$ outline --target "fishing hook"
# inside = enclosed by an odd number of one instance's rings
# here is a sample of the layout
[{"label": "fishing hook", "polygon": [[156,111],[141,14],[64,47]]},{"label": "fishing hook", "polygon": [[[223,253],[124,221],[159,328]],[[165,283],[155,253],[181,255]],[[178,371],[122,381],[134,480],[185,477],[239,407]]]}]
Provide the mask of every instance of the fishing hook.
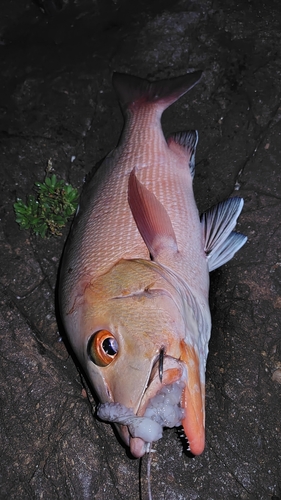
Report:
[{"label": "fishing hook", "polygon": [[162,383],[163,375],[163,365],[164,361],[165,349],[163,346],[160,350],[159,357],[159,378],[161,383]]}]

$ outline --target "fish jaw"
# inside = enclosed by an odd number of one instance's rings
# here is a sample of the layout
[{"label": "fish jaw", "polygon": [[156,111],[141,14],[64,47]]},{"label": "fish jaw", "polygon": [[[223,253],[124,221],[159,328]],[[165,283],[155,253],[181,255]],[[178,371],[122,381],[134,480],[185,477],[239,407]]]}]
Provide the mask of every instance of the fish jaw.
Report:
[{"label": "fish jaw", "polygon": [[200,360],[195,348],[182,341],[181,346],[181,359],[185,364],[187,371],[187,382],[183,391],[181,404],[185,411],[185,416],[182,422],[185,434],[188,440],[190,450],[194,455],[198,455],[203,452],[205,445],[205,383],[200,376]]},{"label": "fish jaw", "polygon": [[[140,402],[138,411],[134,412],[125,406],[118,403],[111,403],[111,411],[115,412],[113,418],[104,418],[104,413],[99,415],[103,419],[114,423],[124,443],[128,445],[133,456],[139,458],[149,451],[151,443],[158,440],[162,437],[162,427],[173,427],[182,425],[189,443],[190,450],[195,456],[203,453],[205,442],[205,421],[204,400],[205,386],[200,380],[199,359],[194,348],[182,342],[181,349],[182,353],[181,360],[168,356],[164,357],[163,376],[161,381],[159,375],[159,365],[157,360],[153,365],[148,383]],[[179,398],[174,400],[172,405],[169,396],[164,396],[163,392],[174,392],[176,384],[179,392]],[[157,396],[163,396],[159,405],[155,408]],[[169,416],[165,421],[165,415]],[[121,421],[125,425],[120,425]]]},{"label": "fish jaw", "polygon": [[[179,381],[183,383],[182,395],[180,405],[183,410],[184,416],[181,422],[189,444],[189,448],[192,454],[198,455],[203,452],[205,445],[205,382],[201,380],[200,373],[200,361],[195,348],[181,341],[181,356],[180,360],[173,360],[175,364],[172,369],[173,363],[167,359],[167,367],[170,366],[164,373],[162,384],[157,376],[145,393],[143,398],[137,415],[140,416],[144,415],[149,402],[158,391],[161,391],[161,386],[166,385],[168,386]],[[130,448],[132,455],[139,458],[145,454],[149,448],[148,443],[138,437],[133,437],[129,435],[128,429],[123,428],[121,432]]]},{"label": "fish jaw", "polygon": [[135,413],[129,408],[119,403],[100,405],[98,412],[98,416],[104,420],[110,421],[115,424],[121,438],[129,447],[132,455],[137,458],[142,457],[149,449],[150,443],[156,441],[162,437],[163,427],[172,427],[181,425],[181,421],[184,411],[181,407],[181,397],[182,391],[186,383],[186,370],[184,364],[177,359],[169,356],[164,358],[164,368],[162,380],[160,381],[158,370],[159,368],[157,360],[153,365],[148,385],[139,404],[139,410]]},{"label": "fish jaw", "polygon": [[[164,359],[164,372],[162,381],[160,381],[156,363],[154,373],[152,380],[147,389],[142,400],[136,416],[143,416],[145,413],[149,403],[161,390],[165,386],[171,386],[176,382],[181,382],[184,386],[186,382],[186,371],[184,365],[179,361],[174,358],[166,357]],[[143,456],[148,450],[148,443],[142,439],[137,437],[130,437],[129,443],[130,451],[134,457],[139,458]]]}]

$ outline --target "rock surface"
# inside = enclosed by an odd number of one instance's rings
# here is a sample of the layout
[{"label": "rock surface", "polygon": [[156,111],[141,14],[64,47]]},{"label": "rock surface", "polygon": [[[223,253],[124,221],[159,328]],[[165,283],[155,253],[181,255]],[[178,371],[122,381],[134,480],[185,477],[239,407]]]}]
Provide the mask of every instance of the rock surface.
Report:
[{"label": "rock surface", "polygon": [[15,199],[30,193],[34,182],[43,180],[48,159],[52,158],[55,173],[79,188],[91,167],[116,145],[122,126],[122,118],[111,84],[111,72],[116,70],[154,79],[180,75],[188,69],[204,69],[203,82],[164,113],[163,124],[166,133],[194,128],[199,130],[195,190],[200,212],[234,193],[244,197],[245,203],[238,229],[248,236],[248,243],[230,263],[213,273],[210,297],[213,327],[207,371],[207,444],[202,456],[194,458],[185,453],[175,428],[167,431],[156,445],[151,467],[152,494],[155,500],[281,500],[281,223],[281,168],[280,148],[281,126],[280,88],[281,66],[281,14],[279,1],[189,0],[114,0],[80,1],[41,0],[35,3],[2,0],[0,22],[1,80],[0,84],[1,190],[0,262],[1,304],[0,359],[1,499],[86,500],[133,500],[146,497],[146,458],[139,473],[140,463],[128,456],[109,425],[100,422],[93,417],[94,402],[67,346],[61,341],[55,307],[55,288],[59,262],[69,225],[59,239],[40,240],[18,229],[12,207]]}]

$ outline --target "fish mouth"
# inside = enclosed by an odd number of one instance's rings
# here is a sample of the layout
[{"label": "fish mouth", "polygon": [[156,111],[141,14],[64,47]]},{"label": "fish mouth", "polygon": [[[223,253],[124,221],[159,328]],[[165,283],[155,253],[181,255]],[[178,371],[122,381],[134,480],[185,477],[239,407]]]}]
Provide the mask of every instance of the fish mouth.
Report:
[{"label": "fish mouth", "polygon": [[[147,415],[147,410],[150,405],[154,406],[157,395],[164,395],[164,390],[168,402],[163,401],[160,411],[164,412],[165,405],[168,404],[168,409],[175,409],[179,407],[182,413],[180,422],[170,420],[174,423],[171,425],[162,422],[162,427],[166,426],[171,427],[182,425],[189,444],[189,449],[194,455],[198,455],[203,452],[205,444],[205,383],[200,376],[200,362],[198,354],[195,348],[182,341],[180,348],[181,354],[179,360],[166,355],[163,360],[163,374],[161,382],[159,363],[159,358],[157,359],[152,368],[147,389],[144,394],[137,412],[137,416]],[[129,442],[130,450],[133,455],[137,457],[143,456],[149,449],[149,444],[139,437],[131,436]],[[177,385],[180,385],[181,392],[179,397],[174,402],[173,408],[169,400],[170,396],[163,387],[172,393],[177,390]],[[155,419],[155,413],[151,418]]]},{"label": "fish mouth", "polygon": [[164,427],[176,427],[182,425],[190,447],[190,451],[195,455],[201,454],[204,448],[205,440],[205,415],[204,406],[205,385],[200,378],[200,367],[198,355],[194,347],[182,342],[180,348],[180,359],[161,354],[154,360],[148,380],[139,404],[137,410],[116,402],[101,403],[96,414],[103,420],[117,424],[120,435],[129,448],[134,457],[139,458],[149,451],[152,442],[159,440],[162,436]]},{"label": "fish mouth", "polygon": [[[146,389],[140,402],[139,407],[137,411],[137,416],[143,416],[149,402],[163,387],[184,379],[184,375],[186,371],[183,363],[179,360],[173,357],[164,354],[162,368],[160,366],[160,355],[158,355],[152,367]],[[162,375],[159,374],[162,372]]]},{"label": "fish mouth", "polygon": [[[161,360],[161,354],[159,354],[153,364],[146,389],[140,402],[139,407],[136,413],[136,417],[143,417],[150,413],[154,413],[153,421],[157,412],[162,413],[164,406],[169,409],[169,413],[172,413],[172,419],[166,421],[164,420],[161,424],[162,427],[172,427],[181,425],[181,421],[184,416],[184,411],[181,406],[182,393],[186,384],[186,370],[184,364],[179,360],[165,354]],[[149,450],[150,442],[140,437],[134,437],[128,428],[129,436],[129,443],[130,450],[133,456],[139,458],[145,454]],[[161,398],[161,410],[152,410],[148,407],[155,408],[157,395]],[[173,395],[177,389],[177,394],[175,401],[167,403],[167,398]],[[176,416],[173,414],[176,410]],[[159,419],[159,415],[155,417]]]}]

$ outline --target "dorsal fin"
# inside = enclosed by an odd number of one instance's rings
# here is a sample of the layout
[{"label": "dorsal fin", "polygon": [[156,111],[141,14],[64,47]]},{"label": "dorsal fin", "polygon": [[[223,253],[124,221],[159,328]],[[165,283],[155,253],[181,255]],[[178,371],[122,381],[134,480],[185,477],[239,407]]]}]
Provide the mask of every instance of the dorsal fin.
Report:
[{"label": "dorsal fin", "polygon": [[235,225],[243,207],[244,202],[242,198],[234,197],[214,206],[201,216],[201,221],[203,232],[203,236],[205,240],[205,245],[204,249],[208,259],[209,272],[219,267],[229,261],[240,248],[244,245],[247,240],[247,236],[233,232]]},{"label": "dorsal fin", "polygon": [[192,131],[179,132],[175,133],[168,137],[167,142],[168,146],[177,154],[181,156],[184,155],[189,166],[192,179],[193,179],[195,172],[195,157],[196,149],[198,141],[198,130],[190,130]]},{"label": "dorsal fin", "polygon": [[202,71],[197,71],[185,75],[165,80],[162,80],[154,82],[134,76],[120,73],[114,73],[112,79],[113,85],[116,92],[123,112],[125,112],[129,108],[135,108],[142,104],[156,102],[162,107],[162,112],[169,106],[187,92],[192,89],[192,87],[198,83],[202,75]]},{"label": "dorsal fin", "polygon": [[134,218],[139,231],[152,257],[156,260],[160,253],[170,251],[175,254],[178,250],[176,238],[169,215],[164,207],[154,194],[145,187],[137,178],[134,169],[129,176],[128,193],[128,201]]}]

